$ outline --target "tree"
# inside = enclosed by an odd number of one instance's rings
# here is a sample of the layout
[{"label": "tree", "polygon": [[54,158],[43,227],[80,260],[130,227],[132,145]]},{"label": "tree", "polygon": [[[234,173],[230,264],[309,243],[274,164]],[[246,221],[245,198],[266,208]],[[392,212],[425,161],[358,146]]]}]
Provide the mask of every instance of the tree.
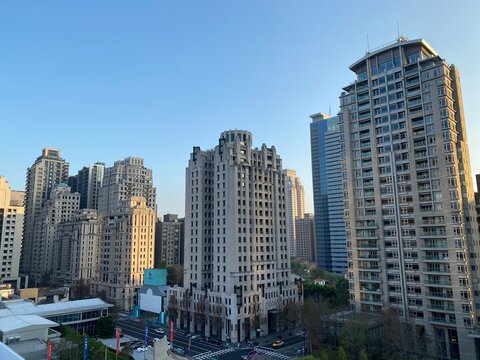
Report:
[{"label": "tree", "polygon": [[171,286],[178,285],[182,286],[183,284],[183,277],[184,269],[182,265],[178,265],[168,266],[167,269],[167,284]]},{"label": "tree", "polygon": [[337,350],[335,358],[337,359],[335,360],[347,360],[347,354],[345,350],[341,345]]},{"label": "tree", "polygon": [[332,336],[331,323],[336,320],[332,318],[334,310],[328,301],[324,301],[320,302],[316,302],[309,298],[305,300],[303,308],[303,319],[305,328],[307,335],[307,342],[308,352],[311,353],[320,349],[324,343],[333,347],[337,345],[336,339]]},{"label": "tree", "polygon": [[368,360],[368,355],[365,349],[361,349],[363,350],[361,351],[359,356],[359,360]]},{"label": "tree", "polygon": [[81,277],[80,279],[76,281],[74,286],[73,289],[74,298],[77,299],[82,299],[90,295],[90,283]]},{"label": "tree", "polygon": [[369,328],[368,317],[364,314],[355,314],[352,317],[344,322],[341,335],[341,344],[344,349],[350,354],[359,354],[363,349],[368,348],[368,326]]},{"label": "tree", "polygon": [[300,320],[302,310],[301,305],[297,303],[289,302],[283,308],[280,314],[281,327],[285,329],[285,328],[289,330],[289,334],[291,335],[292,331]]},{"label": "tree", "polygon": [[97,320],[97,334],[102,338],[108,338],[114,335],[114,320],[112,316],[106,316],[108,317],[103,317]]},{"label": "tree", "polygon": [[169,299],[168,307],[167,308],[168,316],[169,320],[174,321],[172,322],[176,323],[177,314],[178,310],[178,301],[175,294],[172,294]]}]

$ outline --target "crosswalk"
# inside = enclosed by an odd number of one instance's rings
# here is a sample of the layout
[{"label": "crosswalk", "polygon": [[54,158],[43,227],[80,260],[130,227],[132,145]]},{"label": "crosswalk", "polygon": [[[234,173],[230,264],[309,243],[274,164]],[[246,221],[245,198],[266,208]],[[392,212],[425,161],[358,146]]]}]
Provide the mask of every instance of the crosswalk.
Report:
[{"label": "crosswalk", "polygon": [[257,347],[255,347],[254,350],[259,353],[263,353],[264,354],[272,357],[277,358],[284,360],[289,360],[292,358],[288,356],[280,353],[274,352],[276,351],[267,350],[263,348]]},{"label": "crosswalk", "polygon": [[212,352],[208,352],[200,354],[193,356],[193,359],[198,360],[208,360],[214,357],[218,356],[235,351],[235,349],[233,348],[227,348]]}]

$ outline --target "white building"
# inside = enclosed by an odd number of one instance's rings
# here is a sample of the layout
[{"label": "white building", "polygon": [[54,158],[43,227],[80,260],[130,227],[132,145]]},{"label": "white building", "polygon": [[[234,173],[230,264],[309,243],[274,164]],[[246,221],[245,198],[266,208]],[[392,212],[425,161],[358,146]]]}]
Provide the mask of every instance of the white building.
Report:
[{"label": "white building", "polygon": [[186,172],[185,253],[185,266],[184,287],[170,287],[168,293],[168,312],[178,327],[188,328],[192,332],[197,331],[236,343],[255,336],[278,330],[278,314],[288,302],[297,302],[303,300],[297,294],[296,285],[290,282],[290,257],[286,218],[285,176],[282,172],[282,163],[274,147],[268,148],[264,143],[260,149],[252,147],[252,135],[247,131],[234,130],[222,132],[217,147],[211,150],[202,151],[199,147],[194,147]]}]

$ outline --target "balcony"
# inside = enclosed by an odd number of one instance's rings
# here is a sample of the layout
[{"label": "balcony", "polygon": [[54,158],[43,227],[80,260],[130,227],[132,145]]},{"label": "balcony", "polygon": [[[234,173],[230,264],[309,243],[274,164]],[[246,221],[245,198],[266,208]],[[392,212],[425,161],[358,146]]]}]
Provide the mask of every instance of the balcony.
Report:
[{"label": "balcony", "polygon": [[443,305],[435,305],[431,304],[426,306],[428,310],[441,311],[454,312],[455,310],[453,304]]},{"label": "balcony", "polygon": [[425,273],[445,273],[447,274],[451,272],[449,268],[424,268],[423,271]]},{"label": "balcony", "polygon": [[450,260],[448,256],[436,255],[430,255],[428,256],[422,256],[422,260],[429,261],[438,261],[442,262],[444,261],[448,261]]},{"label": "balcony", "polygon": [[431,249],[448,249],[448,244],[449,243],[441,241],[443,242],[425,242],[422,247],[422,248]]},{"label": "balcony", "polygon": [[456,320],[443,318],[430,317],[429,316],[428,321],[433,322],[445,324],[456,324]]},{"label": "balcony", "polygon": [[438,286],[451,286],[452,284],[451,280],[432,280],[428,279],[423,282],[426,284]]},{"label": "balcony", "polygon": [[431,292],[426,292],[425,295],[427,297],[444,298],[453,298],[453,293],[449,293]]}]

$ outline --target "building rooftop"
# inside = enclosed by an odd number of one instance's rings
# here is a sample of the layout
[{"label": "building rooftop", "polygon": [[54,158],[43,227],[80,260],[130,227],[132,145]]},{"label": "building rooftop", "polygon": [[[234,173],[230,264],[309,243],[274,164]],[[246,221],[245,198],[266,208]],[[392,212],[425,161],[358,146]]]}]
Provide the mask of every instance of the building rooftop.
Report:
[{"label": "building rooftop", "polygon": [[94,309],[114,307],[110,304],[109,304],[98,298],[91,299],[88,299],[72,301],[60,302],[49,304],[36,305],[32,302],[28,300],[12,300],[0,302],[0,318],[4,318],[17,315],[30,315],[49,316],[59,314],[72,313],[81,311],[96,310]]},{"label": "building rooftop", "polygon": [[12,316],[4,317],[0,323],[0,332],[4,333],[9,332],[16,330],[29,328],[27,329],[32,330],[37,328],[54,327],[59,324],[41,317],[37,315],[20,315],[18,316]]}]

